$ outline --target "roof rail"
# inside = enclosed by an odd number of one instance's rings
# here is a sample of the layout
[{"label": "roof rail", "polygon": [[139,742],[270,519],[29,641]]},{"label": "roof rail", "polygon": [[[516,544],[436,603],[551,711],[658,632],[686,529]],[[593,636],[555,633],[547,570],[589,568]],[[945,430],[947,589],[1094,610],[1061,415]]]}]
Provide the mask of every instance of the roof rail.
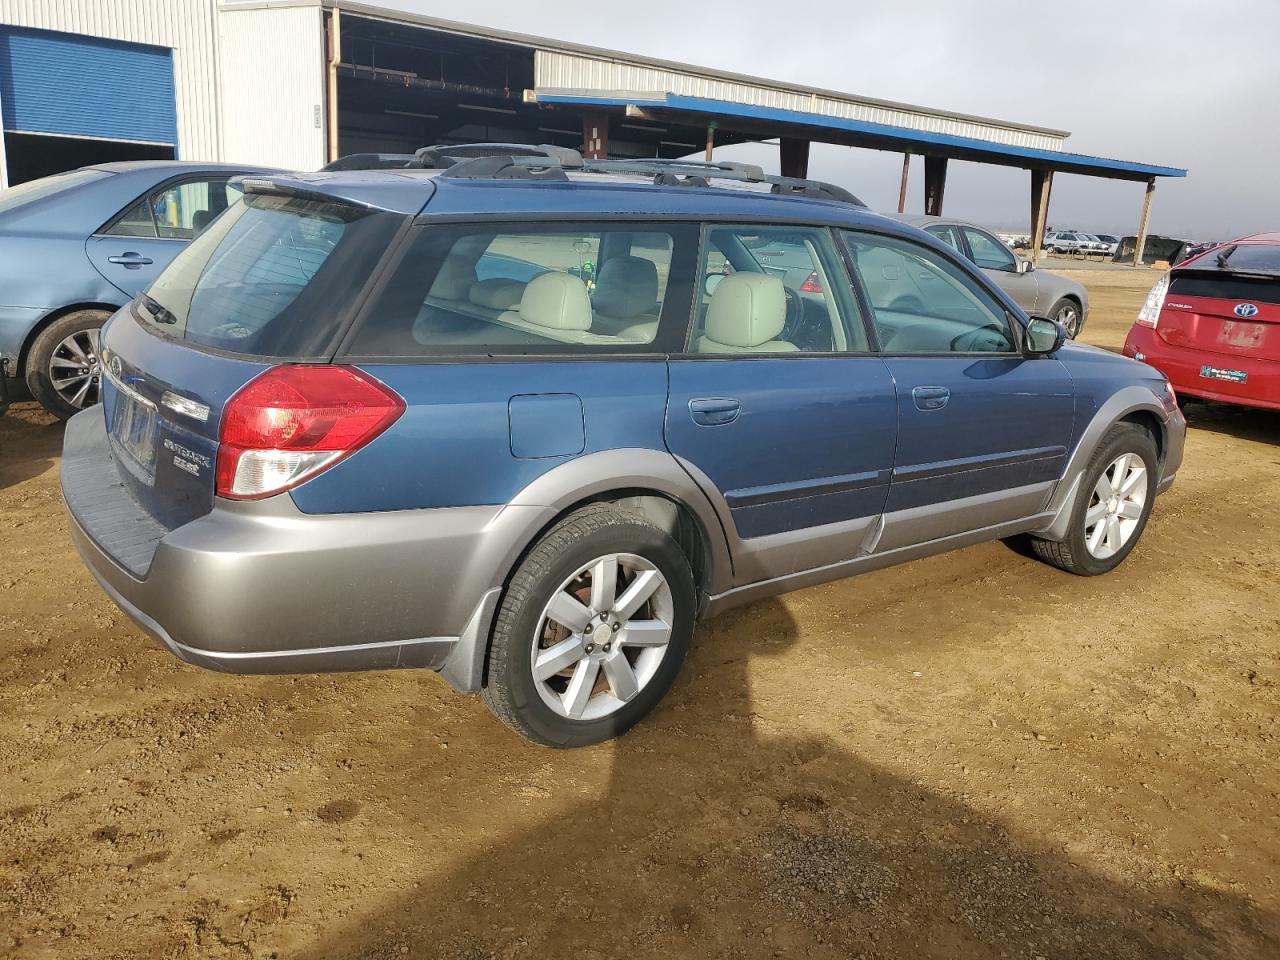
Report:
[{"label": "roof rail", "polygon": [[822,181],[769,175],[756,165],[730,161],[712,163],[682,160],[648,159],[584,159],[576,150],[548,145],[532,147],[524,145],[484,144],[464,146],[468,150],[476,150],[473,156],[465,159],[456,153],[461,148],[425,148],[417,153],[423,156],[434,150],[442,150],[435,162],[448,161],[445,176],[464,179],[566,179],[566,170],[593,173],[652,175],[655,185],[706,187],[712,179],[770,185],[772,194],[834,201],[865,207],[865,203],[844,188]]},{"label": "roof rail", "polygon": [[581,164],[582,158],[578,151],[549,144],[534,145],[509,143],[470,143],[466,144],[426,146],[417,150],[415,154],[417,162],[411,165],[429,169],[449,169],[464,161],[480,159],[507,158],[525,158],[531,160],[554,160],[558,166],[573,167]]}]

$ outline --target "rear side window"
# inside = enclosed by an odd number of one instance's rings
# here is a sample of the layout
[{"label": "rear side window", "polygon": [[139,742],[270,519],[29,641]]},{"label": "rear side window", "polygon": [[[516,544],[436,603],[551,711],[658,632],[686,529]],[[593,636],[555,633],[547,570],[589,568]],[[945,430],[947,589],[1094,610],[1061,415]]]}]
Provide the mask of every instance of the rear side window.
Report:
[{"label": "rear side window", "polygon": [[276,358],[319,358],[329,355],[362,289],[404,218],[340,203],[254,194],[235,204],[184,250],[137,301],[138,315],[162,334],[194,344],[246,356]]},{"label": "rear side window", "polygon": [[542,222],[426,225],[411,240],[379,297],[369,306],[347,349],[352,356],[384,358],[466,353],[496,354],[649,353],[679,348],[687,325],[696,227],[684,224],[580,223]]},{"label": "rear side window", "polygon": [[224,176],[215,178],[186,180],[156,191],[138,201],[105,230],[103,234],[111,236],[189,240],[205,229],[214,218],[227,209],[243,192]]}]

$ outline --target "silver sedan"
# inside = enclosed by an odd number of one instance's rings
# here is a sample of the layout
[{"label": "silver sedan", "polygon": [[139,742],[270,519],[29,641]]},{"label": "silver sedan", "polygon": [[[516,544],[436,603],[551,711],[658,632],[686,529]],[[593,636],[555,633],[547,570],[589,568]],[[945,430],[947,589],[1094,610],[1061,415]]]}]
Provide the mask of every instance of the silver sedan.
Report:
[{"label": "silver sedan", "polygon": [[1083,328],[1088,313],[1088,297],[1085,288],[1075,281],[1043,269],[1037,269],[1033,263],[1018,256],[992,232],[978,225],[946,218],[915,215],[898,215],[897,219],[920,228],[946,243],[977,265],[994,282],[998,285],[1029,315],[1047,316],[1060,322],[1072,339],[1076,338]]}]

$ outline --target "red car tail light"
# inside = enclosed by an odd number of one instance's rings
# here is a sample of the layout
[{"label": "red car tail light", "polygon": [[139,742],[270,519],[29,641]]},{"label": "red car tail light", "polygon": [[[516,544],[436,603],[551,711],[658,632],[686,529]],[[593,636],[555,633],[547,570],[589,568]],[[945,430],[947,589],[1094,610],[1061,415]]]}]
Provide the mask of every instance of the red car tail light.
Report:
[{"label": "red car tail light", "polygon": [[816,271],[810,273],[799,287],[800,292],[815,294],[822,294],[824,290]]},{"label": "red car tail light", "polygon": [[222,414],[215,490],[220,497],[242,500],[260,499],[295,487],[363,447],[390,426],[406,410],[403,399],[375,379],[351,367],[332,365],[277,365],[242,387],[228,402]]},{"label": "red car tail light", "polygon": [[1157,327],[1159,316],[1164,304],[1170,281],[1169,275],[1165,273],[1152,287],[1136,318],[1136,323],[1153,328]]}]

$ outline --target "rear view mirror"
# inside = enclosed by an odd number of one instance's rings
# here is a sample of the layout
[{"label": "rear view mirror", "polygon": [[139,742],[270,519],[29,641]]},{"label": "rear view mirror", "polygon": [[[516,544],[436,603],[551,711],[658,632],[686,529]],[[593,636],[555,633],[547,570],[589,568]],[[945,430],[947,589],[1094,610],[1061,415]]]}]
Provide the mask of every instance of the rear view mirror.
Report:
[{"label": "rear view mirror", "polygon": [[1067,338],[1066,332],[1062,325],[1055,320],[1039,316],[1031,317],[1025,328],[1025,351],[1028,356],[1052,356],[1062,347]]}]

